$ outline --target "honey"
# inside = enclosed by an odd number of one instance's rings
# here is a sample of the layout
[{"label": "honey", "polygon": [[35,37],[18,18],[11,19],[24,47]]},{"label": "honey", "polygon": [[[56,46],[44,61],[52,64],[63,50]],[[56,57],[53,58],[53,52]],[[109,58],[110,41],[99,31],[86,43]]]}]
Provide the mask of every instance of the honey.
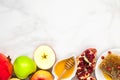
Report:
[{"label": "honey", "polygon": [[106,79],[107,80],[120,80],[120,76],[119,78],[120,72],[120,56],[116,54],[112,53],[108,53],[108,55],[103,59],[102,60],[102,61],[99,66],[103,73]]},{"label": "honey", "polygon": [[110,76],[103,72],[103,74],[106,80],[112,80],[112,78]]},{"label": "honey", "polygon": [[[66,58],[65,60],[63,60],[57,63],[54,69],[55,74],[58,76],[60,76],[64,70],[65,68],[64,64],[65,65]],[[73,67],[65,72],[65,74],[63,74],[62,79],[69,78],[72,74],[74,72],[75,66],[75,64]]]}]

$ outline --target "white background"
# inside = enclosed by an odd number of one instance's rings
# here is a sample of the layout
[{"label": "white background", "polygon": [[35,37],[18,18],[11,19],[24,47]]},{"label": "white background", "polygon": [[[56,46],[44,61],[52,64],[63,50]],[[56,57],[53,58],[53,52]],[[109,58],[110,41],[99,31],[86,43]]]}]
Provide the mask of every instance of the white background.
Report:
[{"label": "white background", "polygon": [[54,50],[55,50],[57,57],[57,59],[65,58],[72,55],[78,55],[87,48],[92,47],[96,48],[98,52],[96,57],[99,57],[105,50],[113,48],[120,48],[120,0],[0,0],[0,52],[10,55],[12,58],[13,62],[15,58],[20,55],[27,55],[32,57],[34,49],[41,44],[46,44],[51,45]]}]

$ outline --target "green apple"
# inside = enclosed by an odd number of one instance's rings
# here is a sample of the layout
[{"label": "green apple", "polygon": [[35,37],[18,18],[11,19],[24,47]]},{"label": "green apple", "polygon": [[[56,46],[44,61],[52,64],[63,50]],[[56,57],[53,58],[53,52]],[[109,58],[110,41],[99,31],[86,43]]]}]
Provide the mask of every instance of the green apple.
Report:
[{"label": "green apple", "polygon": [[36,65],[34,61],[30,58],[26,56],[19,56],[19,58],[18,56],[14,62],[13,67],[14,65],[14,71],[17,77],[21,79],[25,79],[26,78],[32,73],[36,71]]},{"label": "green apple", "polygon": [[41,69],[46,69],[44,70],[49,69],[54,65],[55,61],[55,52],[54,51],[50,46],[46,45],[42,45],[38,47],[34,52],[34,60],[37,66]]}]

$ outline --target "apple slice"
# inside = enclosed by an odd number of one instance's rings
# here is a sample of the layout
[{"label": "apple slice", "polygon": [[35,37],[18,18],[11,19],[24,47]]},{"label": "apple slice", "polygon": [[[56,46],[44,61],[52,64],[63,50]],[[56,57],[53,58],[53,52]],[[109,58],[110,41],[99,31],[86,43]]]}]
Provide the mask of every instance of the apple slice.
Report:
[{"label": "apple slice", "polygon": [[37,66],[41,69],[50,69],[52,67],[55,62],[55,54],[52,48],[46,45],[42,45],[40,46],[35,50],[34,55],[34,60]]}]

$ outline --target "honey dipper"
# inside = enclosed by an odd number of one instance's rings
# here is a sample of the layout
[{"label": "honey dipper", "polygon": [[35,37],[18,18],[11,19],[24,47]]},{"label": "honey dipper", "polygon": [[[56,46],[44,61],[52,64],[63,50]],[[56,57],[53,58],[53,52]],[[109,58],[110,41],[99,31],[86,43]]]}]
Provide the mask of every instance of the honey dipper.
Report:
[{"label": "honey dipper", "polygon": [[57,80],[61,80],[62,76],[64,75],[66,71],[72,68],[75,64],[75,62],[74,57],[69,57],[71,58],[66,59],[65,63],[64,67],[65,66],[64,70],[58,78]]}]

